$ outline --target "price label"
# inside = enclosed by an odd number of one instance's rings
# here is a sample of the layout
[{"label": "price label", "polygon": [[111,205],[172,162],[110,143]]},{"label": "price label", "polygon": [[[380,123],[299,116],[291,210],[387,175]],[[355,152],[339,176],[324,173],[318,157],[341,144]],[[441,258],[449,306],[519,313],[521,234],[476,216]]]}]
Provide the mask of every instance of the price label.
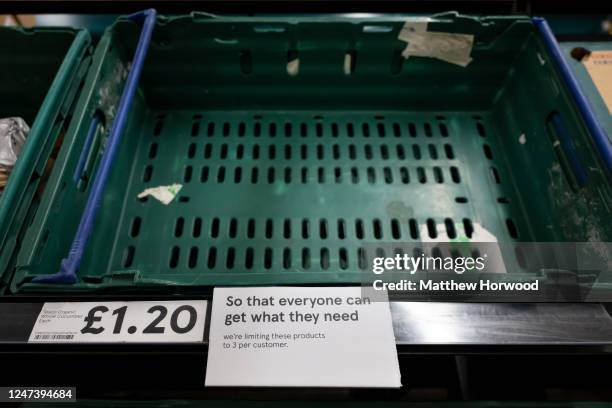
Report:
[{"label": "price label", "polygon": [[56,302],[44,304],[29,337],[29,342],[40,343],[63,343],[67,342],[82,343],[97,343],[120,342],[149,343],[202,342],[203,338],[206,312],[206,301],[148,301],[126,302]]}]

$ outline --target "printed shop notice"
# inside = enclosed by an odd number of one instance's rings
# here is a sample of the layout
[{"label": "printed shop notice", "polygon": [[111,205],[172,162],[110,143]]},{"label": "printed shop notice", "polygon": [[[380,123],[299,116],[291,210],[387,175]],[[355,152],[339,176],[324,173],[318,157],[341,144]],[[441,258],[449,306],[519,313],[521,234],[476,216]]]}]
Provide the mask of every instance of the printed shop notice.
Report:
[{"label": "printed shop notice", "polygon": [[215,288],[213,300],[206,379],[206,386],[341,387],[397,388],[401,386],[399,368],[390,311],[388,302],[374,301],[362,295],[361,287],[262,287],[258,288]]}]

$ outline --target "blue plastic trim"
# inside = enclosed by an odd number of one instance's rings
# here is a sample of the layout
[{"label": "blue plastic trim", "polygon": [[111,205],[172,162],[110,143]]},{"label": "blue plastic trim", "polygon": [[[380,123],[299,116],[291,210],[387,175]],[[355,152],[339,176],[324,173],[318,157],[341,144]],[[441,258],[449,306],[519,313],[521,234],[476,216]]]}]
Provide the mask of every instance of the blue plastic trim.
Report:
[{"label": "blue plastic trim", "polygon": [[86,138],[83,148],[80,155],[74,175],[74,179],[75,183],[79,182],[82,176],[83,170],[93,142],[94,137],[97,133],[98,127],[101,121],[101,115],[97,110],[92,119]]},{"label": "blue plastic trim", "polygon": [[139,80],[150,43],[156,19],[156,9],[150,9],[131,15],[127,17],[138,24],[144,19],[143,26],[134,56],[133,61],[119,104],[116,117],[112,126],[108,140],[108,145],[97,171],[91,190],[74,239],[67,257],[62,260],[59,272],[49,275],[35,277],[32,282],[45,283],[75,283],[77,279],[76,272],[80,266],[86,245],[91,232],[103,197],[104,189],[126,125],[132,101],[138,86]]},{"label": "blue plastic trim", "polygon": [[590,104],[582,91],[569,66],[565,60],[561,50],[548,24],[544,18],[534,17],[533,21],[552,55],[567,86],[582,116],[596,148],[602,159],[608,173],[608,178],[612,180],[612,144],[606,133],[597,120]]}]

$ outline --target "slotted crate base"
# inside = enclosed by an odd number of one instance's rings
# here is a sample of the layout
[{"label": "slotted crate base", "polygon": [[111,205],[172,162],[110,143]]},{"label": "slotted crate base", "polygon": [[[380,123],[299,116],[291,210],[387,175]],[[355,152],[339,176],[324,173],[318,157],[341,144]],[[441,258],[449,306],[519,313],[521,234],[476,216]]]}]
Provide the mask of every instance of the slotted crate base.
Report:
[{"label": "slotted crate base", "polygon": [[[358,282],[363,265],[359,253],[376,242],[385,243],[455,238],[461,235],[472,237],[475,223],[485,228],[501,242],[515,239],[525,230],[505,168],[495,135],[486,113],[447,112],[442,114],[386,112],[381,113],[363,112],[197,112],[173,111],[149,114],[141,132],[119,221],[112,236],[95,233],[93,245],[115,241],[106,274],[136,270],[141,278],[174,282],[187,285]],[[137,194],[147,188],[174,183],[184,184],[178,196],[168,207],[152,198],[138,199]],[[117,221],[114,211],[101,211],[99,224],[113,225]],[[109,191],[115,197],[119,192]]]}]

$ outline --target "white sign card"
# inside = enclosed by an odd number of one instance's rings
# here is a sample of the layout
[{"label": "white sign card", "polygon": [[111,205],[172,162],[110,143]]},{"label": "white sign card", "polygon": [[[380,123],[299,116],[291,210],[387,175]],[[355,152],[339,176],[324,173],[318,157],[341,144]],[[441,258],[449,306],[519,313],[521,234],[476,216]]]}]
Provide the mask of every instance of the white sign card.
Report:
[{"label": "white sign card", "polygon": [[256,287],[252,288],[215,288],[212,308],[208,360],[205,385],[210,386],[331,387],[397,388],[401,386],[399,367],[388,300],[375,302],[363,296],[360,287]]}]

